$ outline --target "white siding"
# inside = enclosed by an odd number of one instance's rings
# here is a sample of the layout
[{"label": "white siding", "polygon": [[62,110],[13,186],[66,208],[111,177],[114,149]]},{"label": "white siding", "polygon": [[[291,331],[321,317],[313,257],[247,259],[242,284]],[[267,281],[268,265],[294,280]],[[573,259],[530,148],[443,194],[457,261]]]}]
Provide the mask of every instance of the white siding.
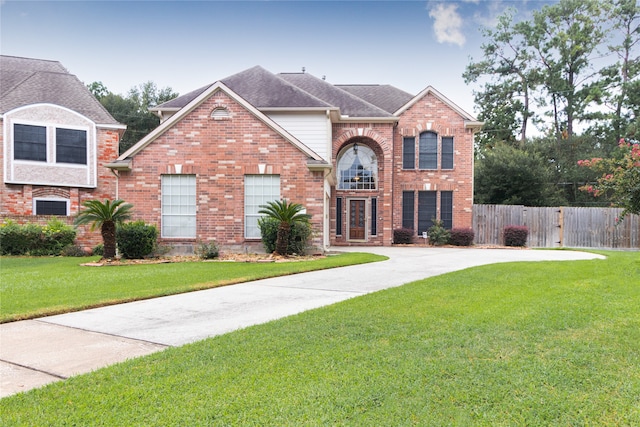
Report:
[{"label": "white siding", "polygon": [[331,129],[331,123],[325,112],[300,113],[282,112],[267,112],[267,116],[273,120],[283,128],[312,150],[321,156],[325,160],[330,161]]}]

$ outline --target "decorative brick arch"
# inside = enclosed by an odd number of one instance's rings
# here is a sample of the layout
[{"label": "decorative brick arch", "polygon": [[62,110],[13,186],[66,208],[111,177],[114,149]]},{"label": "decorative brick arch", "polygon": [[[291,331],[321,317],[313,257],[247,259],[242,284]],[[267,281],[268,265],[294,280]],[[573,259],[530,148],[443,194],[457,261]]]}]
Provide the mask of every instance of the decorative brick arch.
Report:
[{"label": "decorative brick arch", "polygon": [[406,136],[408,137],[417,136],[424,132],[433,132],[438,134],[442,134],[446,129],[445,125],[443,123],[436,121],[432,121],[429,129],[426,123],[418,123],[413,127],[408,128],[404,127],[399,129],[400,136]]},{"label": "decorative brick arch", "polygon": [[334,146],[337,147],[336,155],[347,142],[355,138],[367,138],[373,140],[379,145],[383,153],[390,152],[391,148],[387,138],[385,138],[372,128],[356,128],[352,129],[347,129],[336,138]]}]

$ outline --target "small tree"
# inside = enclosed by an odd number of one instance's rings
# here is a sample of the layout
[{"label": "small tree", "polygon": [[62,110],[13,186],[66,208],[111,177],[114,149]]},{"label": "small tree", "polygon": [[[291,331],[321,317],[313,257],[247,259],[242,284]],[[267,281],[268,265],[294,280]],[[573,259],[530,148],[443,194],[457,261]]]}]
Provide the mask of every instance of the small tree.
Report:
[{"label": "small tree", "polygon": [[100,226],[104,247],[103,258],[114,258],[116,254],[116,225],[130,218],[133,206],[120,199],[113,201],[105,199],[104,203],[98,200],[89,200],[84,202],[83,205],[86,209],[79,213],[75,221],[75,225],[90,224],[92,231]]},{"label": "small tree", "polygon": [[596,196],[608,195],[614,205],[624,209],[617,221],[622,221],[626,214],[640,214],[640,144],[631,144],[621,139],[618,145],[622,155],[617,158],[596,158],[589,160],[582,160],[577,163],[581,166],[592,168],[602,174],[595,185],[586,185],[580,188]]},{"label": "small tree", "polygon": [[262,205],[259,213],[279,221],[276,243],[275,252],[280,255],[287,255],[287,250],[292,224],[298,222],[303,222],[308,223],[311,217],[309,214],[300,212],[305,208],[300,204],[287,202],[287,199],[268,202],[266,205]]}]

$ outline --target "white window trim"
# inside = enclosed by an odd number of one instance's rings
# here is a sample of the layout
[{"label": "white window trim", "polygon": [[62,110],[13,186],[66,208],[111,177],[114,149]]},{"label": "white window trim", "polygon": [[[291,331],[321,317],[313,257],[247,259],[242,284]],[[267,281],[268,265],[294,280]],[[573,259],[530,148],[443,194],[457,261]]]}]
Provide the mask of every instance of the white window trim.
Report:
[{"label": "white window trim", "polygon": [[37,201],[52,201],[65,202],[66,204],[66,216],[70,216],[70,200],[68,199],[63,198],[45,197],[35,197],[37,198],[33,198],[32,205],[32,211],[34,216],[37,215],[41,215],[36,212]]}]

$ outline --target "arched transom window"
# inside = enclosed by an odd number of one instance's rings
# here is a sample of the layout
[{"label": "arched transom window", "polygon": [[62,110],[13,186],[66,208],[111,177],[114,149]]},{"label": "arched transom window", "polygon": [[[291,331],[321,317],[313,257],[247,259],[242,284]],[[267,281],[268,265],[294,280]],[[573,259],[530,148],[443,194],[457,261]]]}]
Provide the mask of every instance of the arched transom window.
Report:
[{"label": "arched transom window", "polygon": [[339,175],[338,180],[338,189],[347,190],[373,190],[377,188],[378,170],[377,158],[373,150],[366,146],[354,143],[343,151],[338,160],[337,167]]}]

